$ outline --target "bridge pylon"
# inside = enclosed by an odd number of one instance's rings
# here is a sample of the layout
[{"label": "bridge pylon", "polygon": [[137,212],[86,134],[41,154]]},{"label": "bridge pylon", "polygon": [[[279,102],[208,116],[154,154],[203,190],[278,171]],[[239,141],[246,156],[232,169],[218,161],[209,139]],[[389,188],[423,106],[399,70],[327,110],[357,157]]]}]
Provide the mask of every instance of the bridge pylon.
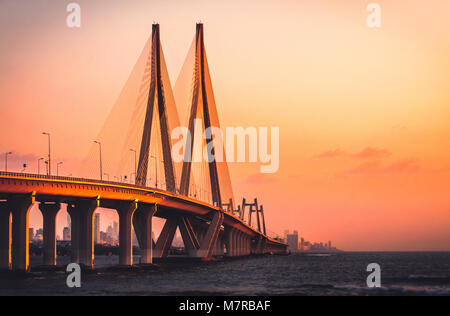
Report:
[{"label": "bridge pylon", "polygon": [[[211,84],[209,78],[209,73],[205,49],[203,24],[198,23],[196,27],[195,44],[195,60],[193,90],[188,126],[189,132],[185,148],[185,156],[183,164],[180,185],[180,193],[184,195],[189,195],[189,190],[191,173],[195,134],[195,121],[198,113],[203,113],[202,118],[205,131],[212,128],[211,105],[214,106],[214,100],[210,100],[213,96],[207,91],[212,91]],[[208,159],[209,178],[211,187],[212,201],[214,205],[222,208],[222,203],[221,190],[219,181],[219,177],[215,155],[216,142],[211,134],[205,133],[208,151],[214,159]]]},{"label": "bridge pylon", "polygon": [[[148,98],[143,132],[142,137],[139,156],[139,162],[137,167],[135,183],[141,185],[146,185],[149,160],[149,154],[154,112],[156,111],[160,124],[160,129],[166,188],[169,191],[175,193],[176,189],[175,174],[174,166],[171,153],[171,144],[169,122],[169,112],[167,102],[167,96],[171,91],[170,82],[163,82],[163,74],[167,72],[162,51],[160,37],[160,28],[159,24],[153,24],[152,29],[152,34],[151,55],[148,57],[151,58],[151,73]],[[157,160],[154,164],[158,164]]]}]

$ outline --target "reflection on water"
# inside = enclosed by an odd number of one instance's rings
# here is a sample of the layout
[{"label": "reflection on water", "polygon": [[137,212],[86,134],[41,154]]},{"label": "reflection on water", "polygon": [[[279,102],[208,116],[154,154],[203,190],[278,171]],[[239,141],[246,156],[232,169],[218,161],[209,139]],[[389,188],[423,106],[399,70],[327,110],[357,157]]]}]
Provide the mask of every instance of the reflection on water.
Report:
[{"label": "reflection on water", "polygon": [[[86,295],[428,295],[450,295],[450,253],[340,253],[327,256],[304,256],[300,255],[256,257],[212,262],[180,262],[160,263],[161,271],[108,271],[100,268],[118,264],[118,257],[97,256],[94,261],[99,271],[82,273],[82,289],[68,289],[65,284],[65,272],[37,273],[26,279],[0,280],[0,294],[13,295],[21,294],[32,295],[65,295],[69,294]],[[367,265],[374,262],[379,263],[382,268],[382,289],[370,289],[366,287]],[[41,258],[32,256],[31,265],[39,265]],[[69,257],[59,258],[59,264],[69,264]],[[139,258],[135,257],[135,262],[139,262]]]}]

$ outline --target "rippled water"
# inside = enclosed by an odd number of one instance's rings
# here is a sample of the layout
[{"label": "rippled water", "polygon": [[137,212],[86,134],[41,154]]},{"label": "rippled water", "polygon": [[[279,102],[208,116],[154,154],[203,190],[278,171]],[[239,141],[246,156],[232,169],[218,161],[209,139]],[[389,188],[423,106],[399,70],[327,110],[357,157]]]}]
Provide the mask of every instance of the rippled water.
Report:
[{"label": "rippled water", "polygon": [[[68,289],[65,284],[65,272],[35,273],[25,278],[0,277],[0,295],[64,295],[68,294],[87,295],[450,295],[450,252],[445,253],[341,253],[328,256],[301,255],[256,257],[209,262],[184,262],[160,263],[161,271],[110,271],[101,268],[118,262],[118,257],[96,257],[97,272],[82,272],[82,289]],[[381,277],[382,289],[370,289],[366,288],[367,265],[374,262],[380,264],[382,269]],[[32,258],[32,266],[38,264],[42,258]],[[60,263],[65,264],[68,259],[63,257]]]}]

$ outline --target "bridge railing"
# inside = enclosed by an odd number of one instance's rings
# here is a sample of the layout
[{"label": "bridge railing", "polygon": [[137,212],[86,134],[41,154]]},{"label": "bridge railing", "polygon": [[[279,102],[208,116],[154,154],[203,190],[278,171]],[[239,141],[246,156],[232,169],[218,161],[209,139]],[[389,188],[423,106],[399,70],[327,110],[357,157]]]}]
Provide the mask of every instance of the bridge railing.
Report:
[{"label": "bridge railing", "polygon": [[[0,171],[0,176],[21,177],[36,179],[49,180],[75,181],[78,182],[89,182],[101,184],[120,185],[126,185],[132,187],[148,189],[153,189],[150,187],[129,183],[113,181],[109,181],[96,179],[74,177],[45,175],[41,175],[29,173],[11,172]],[[164,191],[166,190],[159,189],[158,190]]]},{"label": "bridge railing", "polygon": [[[49,180],[69,181],[76,182],[88,182],[97,184],[110,185],[118,185],[123,186],[125,185],[132,188],[143,189],[154,190],[155,188],[123,182],[94,179],[75,177],[46,175],[38,174],[27,173],[15,172],[10,172],[0,171],[0,176],[14,177],[18,177],[34,179]],[[168,192],[168,191],[158,188],[155,190],[159,191]],[[169,192],[178,196],[180,192]],[[224,211],[228,211],[225,208]]]}]

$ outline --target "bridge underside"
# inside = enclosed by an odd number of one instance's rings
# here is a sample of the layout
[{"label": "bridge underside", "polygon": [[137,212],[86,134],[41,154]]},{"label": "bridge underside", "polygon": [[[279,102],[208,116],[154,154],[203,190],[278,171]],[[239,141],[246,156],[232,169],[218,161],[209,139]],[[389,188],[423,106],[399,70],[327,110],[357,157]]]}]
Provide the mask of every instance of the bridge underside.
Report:
[{"label": "bridge underside", "polygon": [[[27,271],[29,266],[29,212],[35,203],[39,203],[39,207],[44,219],[43,233],[44,241],[44,264],[51,266],[56,265],[56,217],[63,203],[67,204],[67,211],[71,217],[72,247],[71,261],[93,269],[94,263],[94,233],[93,229],[94,213],[98,207],[115,209],[119,216],[119,265],[133,265],[132,244],[132,230],[135,230],[141,252],[140,264],[151,264],[153,258],[167,258],[177,228],[179,228],[184,243],[187,256],[194,258],[234,257],[268,253],[286,253],[285,244],[274,242],[246,225],[238,218],[228,213],[209,208],[205,205],[189,205],[186,200],[180,205],[176,198],[162,197],[153,192],[152,200],[138,199],[118,200],[102,191],[104,198],[96,192],[95,186],[88,186],[91,197],[67,196],[53,192],[50,188],[56,189],[54,183],[45,182],[33,184],[48,192],[16,193],[9,192],[5,188],[6,182],[10,191],[26,191],[22,185],[29,187],[30,183],[19,180],[0,181],[0,269],[8,269]],[[152,220],[154,216],[165,218],[166,222],[157,241],[152,239]],[[66,185],[60,185],[67,191]],[[12,182],[19,187],[11,186]]]}]

